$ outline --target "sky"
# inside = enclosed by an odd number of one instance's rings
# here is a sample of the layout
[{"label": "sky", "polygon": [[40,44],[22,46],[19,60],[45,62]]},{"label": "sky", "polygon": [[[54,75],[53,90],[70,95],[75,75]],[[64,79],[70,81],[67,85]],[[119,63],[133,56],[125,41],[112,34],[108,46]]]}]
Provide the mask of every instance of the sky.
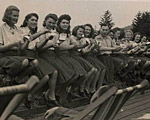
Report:
[{"label": "sky", "polygon": [[150,1],[146,0],[96,0],[0,0],[0,23],[1,25],[3,23],[1,19],[2,19],[5,10],[9,5],[13,5],[17,6],[20,10],[20,14],[18,23],[16,24],[19,26],[21,25],[26,15],[33,12],[37,13],[39,16],[38,26],[41,28],[45,16],[50,13],[54,13],[58,15],[59,16],[63,14],[69,14],[72,18],[71,22],[71,26],[72,28],[77,25],[80,25],[88,23],[92,24],[97,29],[99,29],[99,25],[98,23],[100,20],[100,16],[104,15],[104,11],[108,10],[112,13],[112,17],[115,24],[114,28],[115,27],[124,27],[132,24],[132,20],[133,20],[138,11],[144,12],[145,11],[150,11]]}]

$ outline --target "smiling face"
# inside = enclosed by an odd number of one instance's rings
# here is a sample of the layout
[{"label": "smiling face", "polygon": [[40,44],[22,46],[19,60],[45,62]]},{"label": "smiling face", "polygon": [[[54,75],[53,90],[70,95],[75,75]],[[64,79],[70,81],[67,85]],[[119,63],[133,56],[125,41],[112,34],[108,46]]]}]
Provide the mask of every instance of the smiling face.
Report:
[{"label": "smiling face", "polygon": [[27,21],[27,25],[31,30],[36,28],[37,26],[38,18],[34,16],[31,16]]},{"label": "smiling face", "polygon": [[79,39],[83,37],[82,36],[84,35],[84,29],[83,28],[79,28],[77,31],[77,36],[75,36]]},{"label": "smiling face", "polygon": [[110,32],[109,35],[111,38],[112,40],[114,37],[114,33],[112,32]]},{"label": "smiling face", "polygon": [[134,39],[135,42],[137,43],[141,42],[140,41],[141,36],[138,34],[137,34]]},{"label": "smiling face", "polygon": [[10,24],[15,25],[18,21],[19,16],[19,12],[15,10],[12,10],[10,17]]},{"label": "smiling face", "polygon": [[145,36],[144,35],[141,39],[142,42],[147,42],[147,37]]},{"label": "smiling face", "polygon": [[70,22],[68,20],[64,19],[60,22],[60,28],[65,31],[69,28]]},{"label": "smiling face", "polygon": [[92,32],[90,27],[89,26],[85,26],[85,30],[84,33],[85,37],[89,37],[91,33]]},{"label": "smiling face", "polygon": [[115,38],[119,39],[117,38],[119,38],[121,34],[120,30],[117,30],[115,33]]},{"label": "smiling face", "polygon": [[52,30],[50,29],[55,29],[56,27],[56,21],[50,17],[45,21],[46,27],[46,28]]},{"label": "smiling face", "polygon": [[133,36],[132,33],[128,31],[128,32],[125,33],[125,38],[130,41],[130,39],[131,41]]},{"label": "smiling face", "polygon": [[103,36],[107,36],[109,31],[109,27],[107,26],[102,26],[101,29],[101,35]]}]

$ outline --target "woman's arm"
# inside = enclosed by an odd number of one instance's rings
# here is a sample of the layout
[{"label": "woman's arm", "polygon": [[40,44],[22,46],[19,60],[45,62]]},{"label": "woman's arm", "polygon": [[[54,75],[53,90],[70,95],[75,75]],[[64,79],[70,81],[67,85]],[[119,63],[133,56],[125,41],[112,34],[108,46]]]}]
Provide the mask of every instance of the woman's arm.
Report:
[{"label": "woman's arm", "polygon": [[21,44],[20,40],[19,42],[15,42],[11,44],[7,45],[0,45],[0,52],[6,52],[8,50],[13,49],[13,47],[17,47]]}]

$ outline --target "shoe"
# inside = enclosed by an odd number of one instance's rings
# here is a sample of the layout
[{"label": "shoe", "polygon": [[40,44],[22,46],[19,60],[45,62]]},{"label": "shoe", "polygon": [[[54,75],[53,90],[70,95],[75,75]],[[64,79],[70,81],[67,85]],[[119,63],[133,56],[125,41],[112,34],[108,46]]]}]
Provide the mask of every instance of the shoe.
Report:
[{"label": "shoe", "polygon": [[58,102],[56,101],[58,100],[51,100],[50,98],[46,98],[46,92],[43,92],[43,96],[44,100],[45,101],[47,106],[49,107],[53,107],[60,106]]},{"label": "shoe", "polygon": [[24,104],[26,108],[31,109],[32,101],[27,98],[26,97],[25,102]]}]

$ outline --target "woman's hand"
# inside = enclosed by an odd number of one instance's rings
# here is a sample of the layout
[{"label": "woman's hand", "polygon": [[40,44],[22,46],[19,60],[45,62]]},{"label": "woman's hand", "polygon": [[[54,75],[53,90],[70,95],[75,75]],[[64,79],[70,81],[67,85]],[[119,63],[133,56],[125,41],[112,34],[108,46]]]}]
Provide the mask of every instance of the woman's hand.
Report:
[{"label": "woman's hand", "polygon": [[44,119],[48,119],[49,117],[55,113],[55,111],[60,107],[54,107],[54,108],[47,110],[45,114],[44,115]]}]

